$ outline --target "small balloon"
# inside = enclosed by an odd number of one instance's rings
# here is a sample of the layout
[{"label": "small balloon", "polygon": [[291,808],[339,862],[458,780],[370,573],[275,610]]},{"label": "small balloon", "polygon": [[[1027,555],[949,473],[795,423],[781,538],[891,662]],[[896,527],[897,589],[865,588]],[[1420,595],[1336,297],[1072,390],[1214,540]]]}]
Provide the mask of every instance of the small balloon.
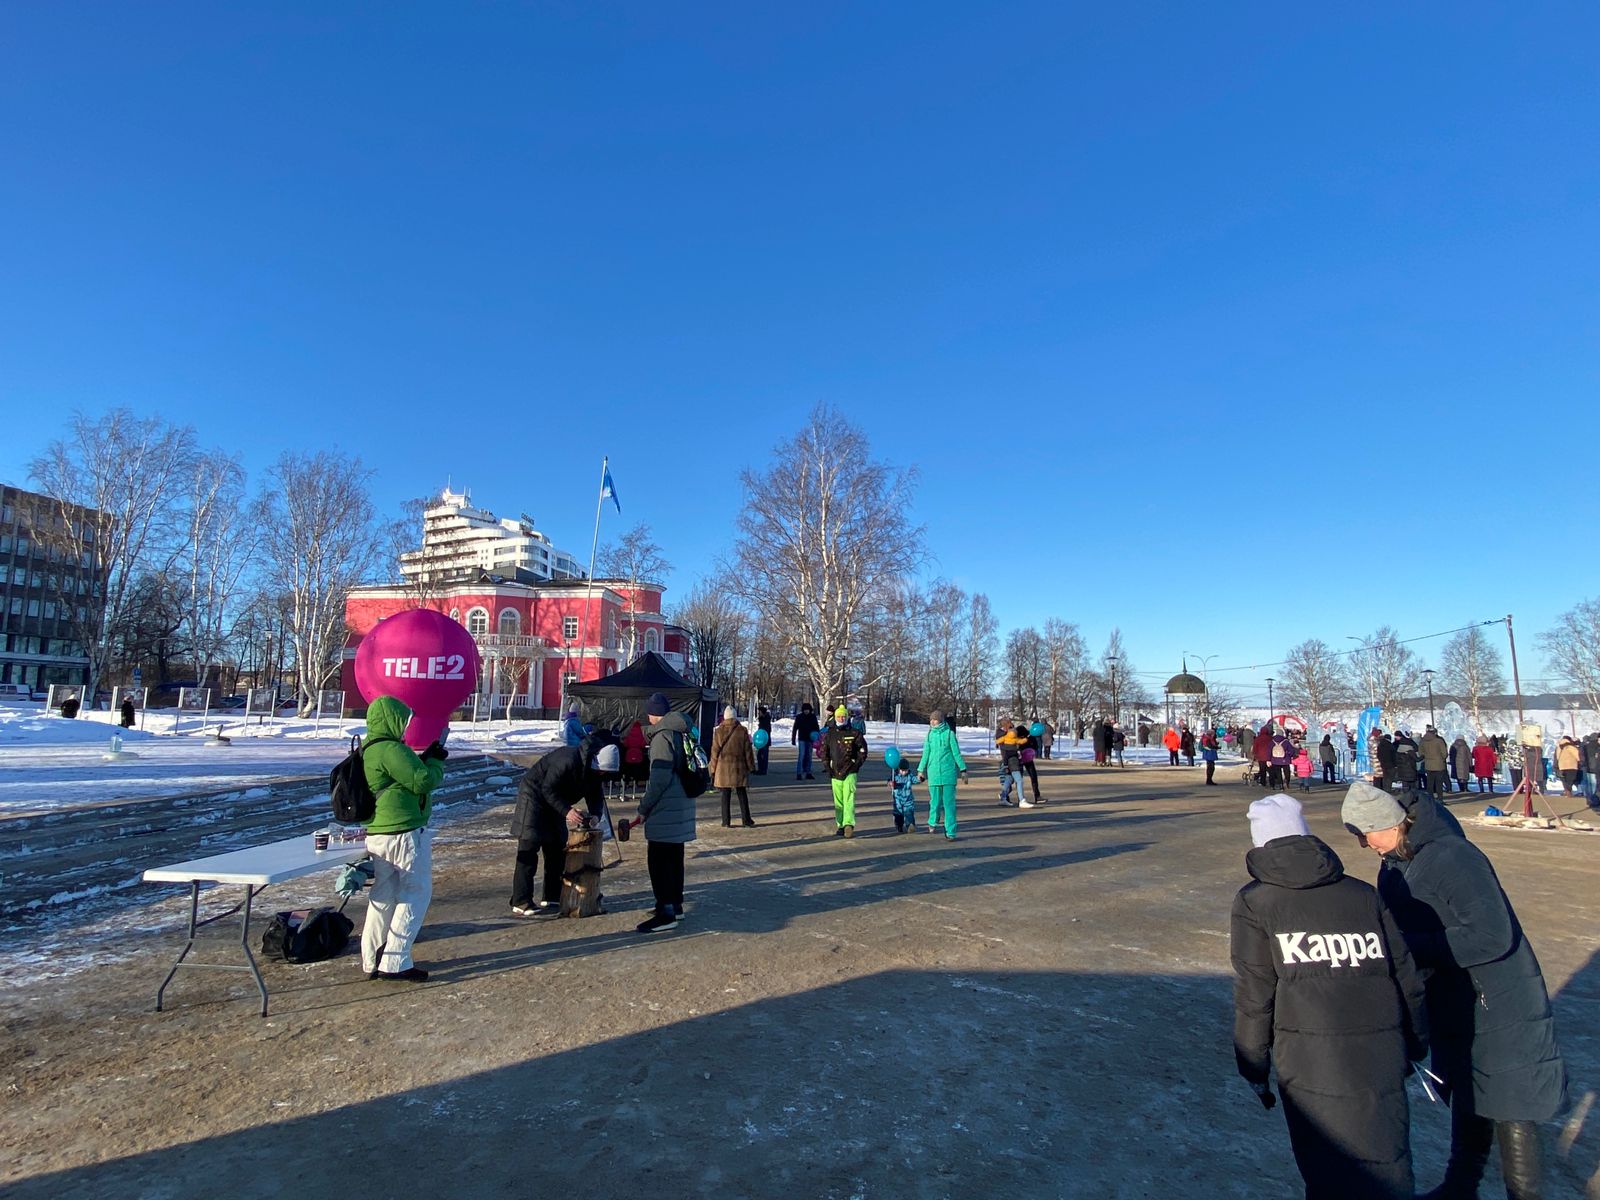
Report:
[{"label": "small balloon", "polygon": [[886,766],[892,771],[898,768],[902,760],[901,752],[895,747],[891,746],[884,751],[883,759]]},{"label": "small balloon", "polygon": [[1045,731],[1045,727],[1042,722],[1034,721],[1029,728],[1030,735],[1034,737],[1040,737],[1044,735]]},{"label": "small balloon", "polygon": [[754,748],[758,750],[765,749],[770,745],[770,735],[767,730],[758,728],[753,737],[753,742]]}]

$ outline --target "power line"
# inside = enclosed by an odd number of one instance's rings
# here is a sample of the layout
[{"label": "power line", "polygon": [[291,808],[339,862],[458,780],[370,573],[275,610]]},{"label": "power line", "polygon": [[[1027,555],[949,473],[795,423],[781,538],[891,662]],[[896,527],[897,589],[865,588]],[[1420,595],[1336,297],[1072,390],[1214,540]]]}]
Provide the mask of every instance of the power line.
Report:
[{"label": "power line", "polygon": [[[1503,623],[1504,617],[1477,622],[1456,628],[1381,644],[1405,645],[1452,635],[1472,629]],[[1260,670],[1267,668],[1288,665],[1291,660],[1279,660],[1280,661],[1253,664],[1242,666],[1216,668],[1217,673]],[[1365,644],[1351,650],[1339,651],[1330,651],[1328,657],[1348,657],[1368,652],[1375,647]]]}]

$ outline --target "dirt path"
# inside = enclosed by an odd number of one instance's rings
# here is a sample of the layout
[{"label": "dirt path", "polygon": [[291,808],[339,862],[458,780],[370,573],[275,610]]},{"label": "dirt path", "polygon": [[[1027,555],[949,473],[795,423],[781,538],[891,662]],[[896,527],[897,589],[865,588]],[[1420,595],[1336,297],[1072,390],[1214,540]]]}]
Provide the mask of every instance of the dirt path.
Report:
[{"label": "dirt path", "polygon": [[[504,805],[444,824],[437,833],[435,901],[416,957],[435,971],[424,987],[365,982],[353,957],[306,967],[270,966],[274,1015],[257,1019],[246,987],[201,974],[179,981],[163,1015],[147,1010],[168,946],[153,937],[140,959],[4,994],[0,1176],[8,1197],[537,1196],[1037,1197],[1169,1197],[1175,1182],[1206,1196],[1277,1197],[1299,1194],[1281,1117],[1264,1113],[1233,1073],[1226,917],[1248,843],[1243,785],[1198,788],[1198,772],[1041,764],[1051,805],[1028,812],[995,807],[988,768],[961,796],[962,838],[893,834],[886,786],[868,788],[857,839],[834,839],[825,782],[797,784],[776,755],[771,776],[753,782],[757,829],[723,829],[709,796],[688,865],[690,918],[676,931],[645,939],[631,932],[649,893],[637,843],[606,886],[611,914],[582,921],[519,923],[506,910],[511,854]],[[1577,1098],[1597,1079],[1594,863],[1600,840],[1496,832],[1477,836],[1489,849],[1548,972]],[[1420,1187],[1437,1182],[1448,1133],[1444,1112],[1414,1113]],[[1337,828],[1337,789],[1311,798],[1312,825],[1367,879],[1376,869]],[[1600,1139],[1583,1129],[1549,1194],[1574,1194],[1600,1158]]]}]

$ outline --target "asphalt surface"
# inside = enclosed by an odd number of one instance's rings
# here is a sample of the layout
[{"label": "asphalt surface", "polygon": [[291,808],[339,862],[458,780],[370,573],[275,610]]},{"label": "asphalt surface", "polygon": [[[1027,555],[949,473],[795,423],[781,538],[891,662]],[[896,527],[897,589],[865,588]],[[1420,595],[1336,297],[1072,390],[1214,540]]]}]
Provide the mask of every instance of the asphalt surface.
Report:
[{"label": "asphalt surface", "polygon": [[[7,990],[0,1042],[0,1182],[10,1197],[526,1196],[1067,1197],[1299,1196],[1281,1112],[1265,1113],[1233,1072],[1226,916],[1249,843],[1244,808],[1258,793],[1226,770],[1222,787],[1200,787],[1200,770],[1041,764],[1048,805],[1028,811],[996,807],[992,763],[975,764],[973,785],[960,789],[961,838],[894,833],[881,763],[868,764],[857,838],[835,839],[826,782],[795,782],[791,761],[775,754],[772,775],[752,782],[757,828],[721,828],[716,794],[701,801],[701,839],[688,854],[688,921],[648,938],[632,931],[649,902],[641,844],[629,841],[606,883],[608,915],[530,924],[509,915],[509,807],[463,805],[437,829],[434,901],[416,958],[434,972],[425,986],[365,981],[353,956],[304,967],[268,965],[273,1015],[258,1019],[249,986],[208,972],[179,978],[161,1015],[148,1002],[171,951],[170,934],[132,934],[137,954],[99,969]],[[1493,859],[1545,968],[1578,1101],[1597,1079],[1594,861],[1600,845],[1592,836],[1472,830]],[[1562,1149],[1548,1129],[1552,1196],[1577,1195],[1600,1160],[1600,1141],[1585,1113]],[[1317,789],[1306,799],[1311,824],[1364,879],[1377,865],[1338,828],[1339,788]],[[1419,1104],[1412,1114],[1420,1190],[1439,1180],[1449,1116]]]}]

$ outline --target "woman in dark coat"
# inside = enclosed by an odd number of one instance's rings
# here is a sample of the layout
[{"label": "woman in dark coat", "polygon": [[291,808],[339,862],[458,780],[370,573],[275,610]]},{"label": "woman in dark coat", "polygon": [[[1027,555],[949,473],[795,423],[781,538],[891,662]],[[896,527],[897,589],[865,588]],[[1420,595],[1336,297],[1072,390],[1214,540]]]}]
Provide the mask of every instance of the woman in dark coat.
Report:
[{"label": "woman in dark coat", "polygon": [[1486,856],[1466,839],[1454,817],[1430,796],[1414,796],[1408,812],[1387,794],[1357,782],[1346,796],[1342,816],[1364,845],[1383,856],[1377,886],[1419,965],[1432,971],[1426,988],[1435,1068],[1450,1089],[1452,1146],[1444,1183],[1427,1196],[1436,1200],[1475,1197],[1493,1142],[1498,1142],[1508,1195],[1515,1200],[1539,1195],[1540,1161],[1536,1123],[1551,1118],[1567,1104],[1567,1073],[1556,1043],[1552,1013],[1539,964]]},{"label": "woman in dark coat", "polygon": [[1293,1151],[1309,1198],[1411,1200],[1413,1188],[1406,1081],[1410,1063],[1426,1056],[1427,1030],[1423,984],[1399,932],[1371,885],[1345,876],[1338,855],[1306,829],[1299,802],[1282,794],[1259,799],[1249,809],[1253,848],[1245,859],[1253,880],[1236,895],[1232,910],[1231,955],[1235,973],[1235,1053],[1240,1073],[1270,1109],[1269,1068],[1275,1064]]},{"label": "woman in dark coat", "polygon": [[[602,784],[606,773],[620,772],[620,754],[614,747],[603,761],[598,761],[601,751],[613,743],[611,736],[598,732],[586,735],[577,746],[565,746],[546,753],[525,772],[520,783],[510,831],[517,844],[511,903],[514,916],[559,916],[568,831],[583,824],[583,815],[576,806],[583,803],[589,816],[599,817],[604,805]],[[541,900],[536,903],[532,895],[541,853],[545,872]]]}]

